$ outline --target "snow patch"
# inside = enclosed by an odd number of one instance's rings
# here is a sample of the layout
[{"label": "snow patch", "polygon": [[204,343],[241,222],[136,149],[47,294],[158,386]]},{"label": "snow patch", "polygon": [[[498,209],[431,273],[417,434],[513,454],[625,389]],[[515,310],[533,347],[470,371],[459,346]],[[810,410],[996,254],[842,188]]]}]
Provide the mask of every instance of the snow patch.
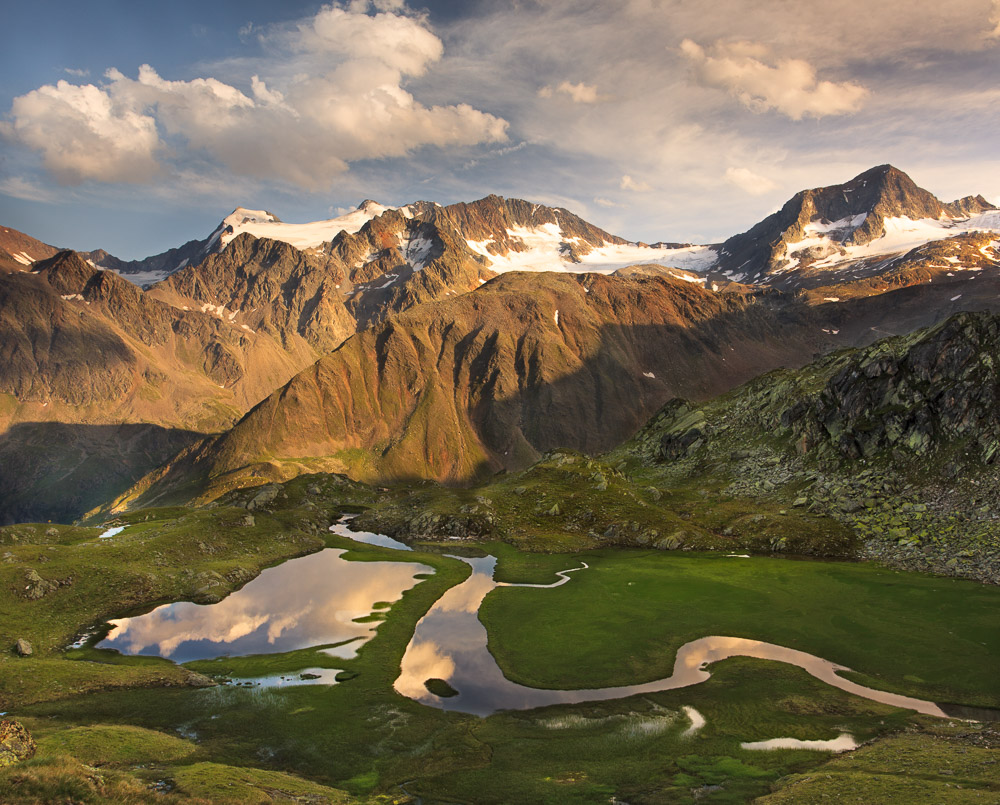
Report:
[{"label": "snow patch", "polygon": [[[284,242],[300,249],[316,248],[330,241],[343,230],[354,235],[369,221],[394,208],[370,202],[347,214],[336,218],[300,224],[293,224],[276,221],[273,215],[263,210],[249,210],[238,208],[223,220],[222,224],[210,238],[210,246],[218,239],[224,247],[240,234],[246,232],[258,238],[268,238]],[[232,227],[232,232],[224,232],[227,227]],[[413,217],[411,211],[407,217]]]},{"label": "snow patch", "polygon": [[554,321],[556,326],[558,327],[559,323],[559,311],[555,309],[554,316]]},{"label": "snow patch", "polygon": [[100,539],[108,539],[124,531],[127,526],[116,526],[118,527],[113,527],[106,530],[97,537]]},{"label": "snow patch", "polygon": [[858,745],[850,733],[842,733],[837,739],[825,740],[803,740],[792,738],[778,738],[762,741],[741,743],[741,748],[750,750],[803,749],[817,751],[828,751],[837,753],[856,749]]},{"label": "snow patch", "polygon": [[12,254],[13,259],[19,263],[23,265],[29,265],[35,261],[26,252],[22,251],[18,253],[13,255]]},{"label": "snow patch", "polygon": [[956,301],[962,297],[962,294],[958,294],[949,300],[953,302]]},{"label": "snow patch", "polygon": [[651,372],[642,372],[643,376],[650,379],[655,379],[655,374]]},{"label": "snow patch", "polygon": [[[521,251],[512,250],[506,255],[495,255],[490,253],[487,247],[495,244],[495,240],[465,241],[471,250],[489,259],[491,269],[499,273],[510,271],[549,271],[575,273],[612,273],[617,270],[637,265],[661,265],[696,272],[704,272],[715,264],[717,255],[712,248],[705,246],[680,247],[676,248],[643,246],[635,243],[617,244],[604,244],[594,247],[585,255],[580,255],[580,262],[571,262],[566,255],[564,245],[574,240],[564,236],[558,224],[548,223],[535,228],[517,227],[506,231],[511,240],[519,242],[525,248]],[[701,278],[681,276],[676,277],[694,282],[702,282]]]}]

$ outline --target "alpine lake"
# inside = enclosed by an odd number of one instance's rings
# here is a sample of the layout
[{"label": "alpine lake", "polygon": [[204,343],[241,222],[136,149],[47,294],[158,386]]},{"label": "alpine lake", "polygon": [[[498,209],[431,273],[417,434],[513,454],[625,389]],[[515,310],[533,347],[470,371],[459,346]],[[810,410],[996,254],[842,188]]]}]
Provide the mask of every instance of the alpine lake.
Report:
[{"label": "alpine lake", "polygon": [[[283,561],[211,605],[176,602],[110,621],[67,653],[81,661],[178,663],[219,683],[213,686],[126,688],[32,704],[15,712],[41,734],[102,730],[124,745],[151,735],[173,735],[191,749],[175,780],[207,795],[255,801],[218,769],[264,768],[337,789],[346,801],[477,802],[742,802],[768,794],[779,777],[804,782],[818,765],[841,774],[878,774],[870,769],[836,768],[838,753],[887,735],[939,742],[968,731],[971,718],[993,720],[1000,708],[1000,590],[967,581],[883,569],[870,564],[714,554],[608,549],[575,554],[528,554],[506,545],[403,544],[382,535],[351,531],[347,518],[332,525],[323,550]],[[956,783],[988,797],[1000,797],[1000,781],[936,766],[918,780],[907,802],[933,801]],[[148,776],[172,777],[153,757]],[[128,529],[105,538],[127,541]],[[898,762],[876,757],[873,768]]]}]

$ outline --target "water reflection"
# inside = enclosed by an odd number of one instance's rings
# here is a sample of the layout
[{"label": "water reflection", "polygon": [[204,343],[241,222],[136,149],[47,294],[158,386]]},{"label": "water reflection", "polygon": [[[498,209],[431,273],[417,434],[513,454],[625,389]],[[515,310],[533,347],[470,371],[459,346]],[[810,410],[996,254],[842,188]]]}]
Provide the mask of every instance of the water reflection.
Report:
[{"label": "water reflection", "polygon": [[[497,559],[489,556],[480,558],[456,557],[472,566],[473,574],[464,582],[448,591],[419,623],[403,658],[400,674],[394,685],[397,692],[431,706],[484,716],[503,709],[528,709],[542,706],[607,700],[686,687],[709,680],[708,665],[737,655],[789,663],[801,668],[812,676],[843,691],[886,704],[944,718],[946,714],[937,704],[860,686],[837,674],[848,669],[807,653],[764,642],[733,637],[711,636],[687,643],[678,650],[672,676],[643,684],[593,689],[561,690],[535,689],[506,680],[487,647],[487,632],[476,614],[484,597],[499,584],[492,579]],[[424,683],[431,677],[444,680],[459,693],[446,699],[430,692]],[[554,587],[567,582],[569,570],[558,574],[561,580],[551,585],[501,585],[512,586]]]},{"label": "water reflection", "polygon": [[340,520],[329,527],[330,531],[336,534],[362,543],[406,551],[413,551],[412,547],[385,535],[371,532],[350,530],[349,523],[358,515],[343,515]]},{"label": "water reflection", "polygon": [[348,651],[352,653],[374,632],[378,622],[358,623],[354,620],[371,615],[376,603],[397,601],[404,591],[418,584],[417,574],[435,572],[425,565],[408,562],[349,562],[341,558],[344,550],[328,549],[264,570],[261,575],[215,605],[200,605],[184,602],[162,606],[145,615],[111,621],[113,628],[98,647],[116,649],[127,654],[161,655],[179,662],[223,656],[282,652],[351,640]]},{"label": "water reflection", "polygon": [[337,669],[315,668],[306,668],[293,673],[277,674],[255,677],[231,678],[223,683],[229,686],[259,688],[282,688],[295,686],[314,685],[331,686],[337,684],[336,676],[341,672]]}]

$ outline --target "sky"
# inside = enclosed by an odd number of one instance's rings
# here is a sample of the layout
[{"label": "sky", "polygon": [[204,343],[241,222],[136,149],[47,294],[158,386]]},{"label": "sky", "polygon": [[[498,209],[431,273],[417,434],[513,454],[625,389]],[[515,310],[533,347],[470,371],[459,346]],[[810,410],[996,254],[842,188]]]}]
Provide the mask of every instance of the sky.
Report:
[{"label": "sky", "polygon": [[35,2],[4,5],[5,41],[0,63],[0,223],[60,247],[106,250],[124,259],[140,258],[206,235],[236,206],[268,210],[287,222],[333,218],[370,197],[384,204],[469,201],[494,193],[567,208],[604,229],[632,240],[711,243],[745,230],[803,188],[840,183],[874,165],[892,163],[945,201],[977,193],[1000,205],[1000,0],[838,0],[496,0],[348,0],[336,3],[260,0]]}]

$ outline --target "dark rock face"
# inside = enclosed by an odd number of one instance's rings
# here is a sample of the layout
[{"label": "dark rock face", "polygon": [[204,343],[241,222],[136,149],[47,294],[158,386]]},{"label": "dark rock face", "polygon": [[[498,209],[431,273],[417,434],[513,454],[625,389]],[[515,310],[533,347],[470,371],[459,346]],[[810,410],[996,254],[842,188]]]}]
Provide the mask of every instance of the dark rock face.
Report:
[{"label": "dark rock face", "polygon": [[780,416],[781,425],[792,429],[806,451],[823,446],[846,458],[872,457],[887,450],[900,450],[919,456],[960,440],[986,464],[994,460],[1000,447],[1000,384],[995,363],[1000,352],[1000,319],[991,315],[959,314],[910,343],[877,345],[858,354],[832,376],[820,392],[787,408]]},{"label": "dark rock face", "polygon": [[0,721],[0,768],[14,764],[33,757],[36,750],[35,742],[27,730],[20,722],[5,719]]}]

